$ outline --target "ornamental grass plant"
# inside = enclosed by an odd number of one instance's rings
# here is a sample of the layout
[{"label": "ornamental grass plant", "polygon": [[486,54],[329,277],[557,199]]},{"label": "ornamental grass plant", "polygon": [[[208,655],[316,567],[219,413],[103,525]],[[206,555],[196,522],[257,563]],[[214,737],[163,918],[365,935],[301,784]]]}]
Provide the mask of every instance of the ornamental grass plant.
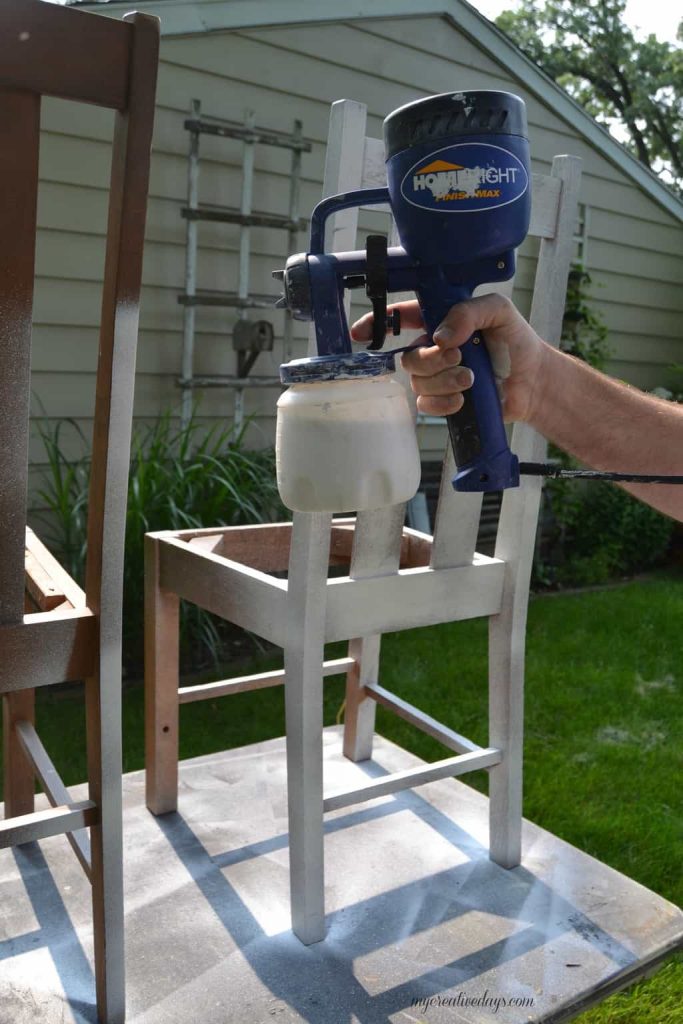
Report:
[{"label": "ornamental grass plant", "polygon": [[[128,490],[124,576],[123,655],[127,675],[141,677],[143,657],[144,536],[146,532],[246,524],[288,517],[277,492],[273,449],[250,450],[245,443],[247,424],[240,430],[218,426],[207,427],[195,414],[187,425],[180,425],[168,412],[152,423],[134,428]],[[60,420],[56,425],[38,427],[47,455],[47,468],[39,496],[43,508],[33,517],[42,538],[76,580],[83,582],[87,515],[87,500],[91,458],[88,442],[75,420]],[[181,608],[181,649],[186,667],[197,668],[226,659],[232,644],[243,646],[243,634],[196,606],[183,604]],[[81,450],[77,456],[66,455],[67,450]]]}]

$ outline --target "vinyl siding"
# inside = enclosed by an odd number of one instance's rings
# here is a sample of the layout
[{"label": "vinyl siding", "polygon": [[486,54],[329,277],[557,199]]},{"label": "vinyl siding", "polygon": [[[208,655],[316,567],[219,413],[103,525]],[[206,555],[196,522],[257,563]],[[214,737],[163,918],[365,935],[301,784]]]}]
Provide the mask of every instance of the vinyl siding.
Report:
[{"label": "vinyl siding", "polygon": [[[139,421],[151,421],[162,409],[177,408],[183,313],[176,296],[183,290],[186,227],[179,210],[185,204],[188,135],[182,127],[192,98],[199,98],[205,114],[241,121],[246,107],[254,110],[259,126],[289,130],[298,117],[313,151],[302,158],[301,210],[305,215],[320,198],[330,102],[345,96],[368,104],[368,134],[379,136],[384,115],[409,99],[454,88],[508,88],[522,95],[527,103],[534,171],[547,172],[554,154],[570,152],[584,159],[582,201],[590,207],[588,268],[593,278],[594,307],[606,318],[613,352],[611,371],[633,383],[648,387],[666,383],[670,364],[683,361],[680,324],[683,307],[683,227],[555,113],[535,98],[498,63],[437,16],[164,38],[162,44],[144,270],[135,411]],[[70,415],[88,432],[91,424],[113,115],[94,108],[46,100],[43,111],[33,366],[34,414],[53,419]],[[200,198],[204,202],[238,205],[241,176],[241,143],[201,136]],[[203,288],[236,289],[239,232],[236,226],[201,223],[197,284]],[[230,340],[235,311],[199,308],[197,315],[196,373],[232,373],[236,368]],[[257,147],[254,208],[266,212],[286,212],[289,192],[289,152],[264,146]],[[252,290],[274,292],[270,272],[286,258],[286,232],[252,228]],[[251,389],[246,396],[246,412],[254,417],[249,439],[256,445],[272,440],[277,389]],[[537,243],[531,239],[522,246],[515,298],[524,313],[529,308]],[[259,356],[254,373],[273,376],[282,356],[282,313],[253,311],[252,316],[271,318],[276,330],[275,352]],[[234,393],[215,389],[202,392],[201,413],[209,419],[231,419]],[[419,431],[426,456],[435,456],[443,443],[443,430],[425,426]],[[383,227],[381,214],[363,214],[362,230]],[[40,476],[41,445],[33,441],[33,483]],[[307,326],[296,324],[296,354],[303,354]]]}]

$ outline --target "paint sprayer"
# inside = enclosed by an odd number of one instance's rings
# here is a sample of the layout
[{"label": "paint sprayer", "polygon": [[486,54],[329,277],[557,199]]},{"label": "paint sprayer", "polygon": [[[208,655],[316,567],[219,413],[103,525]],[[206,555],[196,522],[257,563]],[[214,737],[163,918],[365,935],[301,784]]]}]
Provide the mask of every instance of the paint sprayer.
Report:
[{"label": "paint sprayer", "polygon": [[[281,382],[289,386],[278,402],[276,447],[278,485],[283,502],[296,511],[360,511],[410,500],[420,484],[420,461],[412,415],[403,386],[394,376],[396,355],[406,348],[380,350],[388,332],[400,334],[399,311],[387,314],[388,293],[414,291],[429,337],[455,304],[469,298],[478,284],[505,281],[515,273],[515,250],[526,237],[530,218],[531,186],[525,105],[519,97],[503,91],[479,90],[438,95],[401,106],[383,121],[388,187],[354,191],[324,199],[312,213],[309,252],[290,256],[283,271],[273,272],[285,285],[278,307],[288,309],[296,320],[314,321],[318,355],[281,365]],[[459,411],[446,417],[457,469],[452,485],[459,491],[499,491],[519,484],[520,472],[560,476],[554,466],[520,464],[508,445],[494,373],[482,335],[477,331],[461,348],[462,366],[472,369],[474,380]],[[385,235],[369,235],[365,251],[325,253],[325,226],[329,217],[347,208],[389,204],[403,246],[388,248]],[[366,351],[353,351],[344,308],[344,291],[363,287],[373,306],[373,338]],[[626,475],[562,470],[560,475],[633,480]]]}]

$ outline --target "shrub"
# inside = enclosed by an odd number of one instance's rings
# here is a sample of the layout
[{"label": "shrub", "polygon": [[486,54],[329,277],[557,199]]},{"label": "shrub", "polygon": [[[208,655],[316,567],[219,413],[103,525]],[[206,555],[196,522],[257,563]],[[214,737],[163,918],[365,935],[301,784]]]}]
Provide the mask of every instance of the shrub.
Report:
[{"label": "shrub", "polygon": [[[166,413],[151,425],[134,429],[127,505],[124,580],[124,615],[123,626],[124,664],[128,674],[141,674],[143,655],[143,620],[144,534],[148,531],[189,529],[267,521],[286,515],[277,493],[273,449],[249,450],[244,446],[244,428],[239,432],[229,428],[207,428],[194,418],[183,428]],[[43,539],[77,580],[83,580],[90,456],[86,440],[76,422],[64,419],[51,428],[43,426],[39,428],[48,458],[48,469],[40,495],[47,512],[41,515]],[[181,611],[181,645],[186,661],[194,667],[226,657],[225,641],[236,633],[196,606],[183,604]],[[80,457],[71,460],[64,454],[63,431],[71,428],[82,450]]]},{"label": "shrub", "polygon": [[[654,566],[663,558],[671,541],[674,523],[612,483],[549,480],[544,487],[545,521],[551,524],[534,567],[534,583],[539,586],[558,585],[583,586],[603,583],[617,576],[628,575]],[[607,329],[601,317],[590,309],[588,291],[592,279],[581,267],[575,267],[570,271],[562,330],[561,349],[604,372],[608,357]],[[576,460],[550,444],[548,456],[565,468],[577,468]]]},{"label": "shrub", "polygon": [[561,343],[562,350],[586,362],[597,369],[604,371],[610,354],[607,338],[608,330],[600,314],[590,308],[588,291],[592,283],[591,275],[580,266],[573,266],[569,272],[562,326]]},{"label": "shrub", "polygon": [[568,485],[577,489],[562,505],[556,500],[553,507],[555,516],[559,517],[562,534],[562,553],[554,568],[554,582],[564,585],[582,586],[601,583],[618,576],[630,575],[658,564],[667,552],[675,525],[671,520],[644,504],[613,484],[605,482],[592,482],[582,487],[569,480]]}]

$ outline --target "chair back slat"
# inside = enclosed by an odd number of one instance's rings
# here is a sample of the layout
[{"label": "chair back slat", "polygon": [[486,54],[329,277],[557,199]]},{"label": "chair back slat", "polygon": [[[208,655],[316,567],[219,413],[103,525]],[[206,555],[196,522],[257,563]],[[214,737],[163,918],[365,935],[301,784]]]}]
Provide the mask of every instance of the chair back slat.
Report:
[{"label": "chair back slat", "polygon": [[116,109],[127,107],[128,57],[132,39],[131,24],[94,14],[60,7],[40,0],[24,0],[20,3],[8,3],[0,2],[0,84],[13,88],[61,98],[78,100]]},{"label": "chair back slat", "polygon": [[149,67],[156,67],[158,56],[158,32],[155,20],[136,14],[128,16],[137,29],[130,64],[129,100],[132,113],[117,114],[114,139],[96,393],[97,397],[93,433],[93,453],[88,512],[88,551],[86,571],[86,596],[88,606],[95,612],[107,611],[107,619],[115,628],[120,612],[126,505],[122,498],[127,492],[141,276],[152,127],[155,98],[155,78],[149,74]]},{"label": "chair back slat", "polygon": [[0,152],[0,338],[0,625],[21,622],[24,610],[24,547],[27,495],[30,382],[30,352],[34,273],[39,141],[40,99],[34,94],[0,89],[0,130],[2,137]]},{"label": "chair back slat", "polygon": [[455,462],[451,443],[446,446],[442,470],[437,508],[433,530],[433,542],[430,563],[432,569],[442,569],[471,564],[477,540],[483,497],[482,493],[461,493],[454,490],[451,483],[456,471]]}]

